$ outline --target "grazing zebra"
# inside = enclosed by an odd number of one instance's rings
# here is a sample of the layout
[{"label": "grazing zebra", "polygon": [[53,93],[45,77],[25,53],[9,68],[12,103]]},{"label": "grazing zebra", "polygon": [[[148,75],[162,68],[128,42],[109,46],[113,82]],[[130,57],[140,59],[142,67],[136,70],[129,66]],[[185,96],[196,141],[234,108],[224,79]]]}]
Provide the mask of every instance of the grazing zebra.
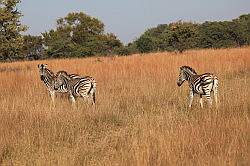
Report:
[{"label": "grazing zebra", "polygon": [[[43,81],[46,86],[48,91],[49,91],[52,101],[54,104],[55,97],[55,93],[64,93],[68,92],[66,88],[64,87],[59,88],[61,89],[56,90],[55,91],[54,86],[56,75],[57,75],[62,72],[64,72],[65,71],[60,71],[55,75],[52,71],[47,68],[47,64],[38,64],[39,72],[41,81]],[[77,78],[81,76],[74,74],[69,75],[70,78]]]},{"label": "grazing zebra", "polygon": [[188,81],[189,86],[190,90],[190,94],[189,95],[190,99],[189,103],[189,107],[191,107],[193,100],[194,93],[200,95],[200,104],[203,109],[203,104],[202,97],[203,95],[206,96],[206,97],[209,102],[209,106],[211,106],[212,105],[211,92],[213,92],[216,105],[217,107],[217,103],[218,83],[218,78],[214,75],[210,73],[206,73],[199,75],[197,74],[195,70],[188,66],[182,66],[181,68],[180,66],[180,71],[179,78],[177,82],[177,85],[180,86],[182,85],[184,81]]},{"label": "grazing zebra", "polygon": [[79,77],[75,77],[73,78],[68,75],[67,72],[61,72],[56,75],[56,77],[54,89],[57,90],[66,88],[69,94],[69,96],[72,102],[72,104],[75,104],[75,98],[77,97],[81,97],[85,99],[87,99],[85,98],[91,99],[93,106],[95,103],[96,84],[96,82],[94,78],[89,76]]}]

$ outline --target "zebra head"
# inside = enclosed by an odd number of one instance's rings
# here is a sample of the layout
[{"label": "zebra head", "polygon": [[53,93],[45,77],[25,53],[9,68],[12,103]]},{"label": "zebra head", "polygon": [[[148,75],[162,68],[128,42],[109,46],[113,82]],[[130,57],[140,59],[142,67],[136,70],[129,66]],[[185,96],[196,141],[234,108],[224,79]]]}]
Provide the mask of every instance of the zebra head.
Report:
[{"label": "zebra head", "polygon": [[38,64],[39,73],[40,75],[40,79],[43,81],[45,78],[46,74],[47,64]]},{"label": "zebra head", "polygon": [[179,76],[177,81],[177,85],[180,86],[184,83],[183,82],[187,80],[188,81],[191,79],[189,78],[193,75],[196,75],[197,74],[195,70],[188,66],[182,66],[181,65],[180,70]]},{"label": "zebra head", "polygon": [[67,88],[68,82],[70,80],[70,76],[66,73],[68,72],[62,71],[61,71],[57,73],[55,77],[54,88],[54,90],[59,90],[62,85],[64,89],[66,86]]}]

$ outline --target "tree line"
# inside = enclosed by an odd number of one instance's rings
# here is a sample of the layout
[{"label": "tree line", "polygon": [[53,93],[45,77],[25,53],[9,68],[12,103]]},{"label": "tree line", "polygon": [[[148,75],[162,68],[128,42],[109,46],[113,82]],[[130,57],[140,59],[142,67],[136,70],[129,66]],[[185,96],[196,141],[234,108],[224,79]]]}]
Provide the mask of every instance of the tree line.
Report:
[{"label": "tree line", "polygon": [[177,51],[182,52],[187,49],[208,48],[220,48],[235,47],[239,47],[250,44],[250,14],[241,15],[241,16],[231,21],[212,21],[214,22],[207,21],[203,23],[199,23],[187,22],[179,21],[174,23],[158,25],[157,27],[152,28],[148,30],[135,41],[131,44],[137,48],[139,52],[165,51]]},{"label": "tree line", "polygon": [[219,21],[199,23],[188,22],[180,21],[168,24],[162,24],[147,30],[139,37],[125,46],[114,33],[106,33],[104,29],[104,25],[101,21],[82,12],[73,12],[64,17],[57,19],[56,24],[56,28],[45,32],[38,36],[26,35],[21,35],[27,30],[27,26],[21,24],[19,19],[23,16],[17,7],[21,0],[0,0],[0,61],[32,60],[52,58],[81,57],[113,55],[127,55],[135,53],[144,53],[160,51],[177,51],[182,52],[188,49],[205,48],[215,48],[238,47],[250,44],[250,14],[244,14],[231,21]]}]

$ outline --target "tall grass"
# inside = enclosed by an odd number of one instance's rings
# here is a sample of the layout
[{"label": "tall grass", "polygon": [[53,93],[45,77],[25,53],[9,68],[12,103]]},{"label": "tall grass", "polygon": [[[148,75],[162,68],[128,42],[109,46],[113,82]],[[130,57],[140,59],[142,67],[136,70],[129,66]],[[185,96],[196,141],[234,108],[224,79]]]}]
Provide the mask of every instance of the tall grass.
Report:
[{"label": "tall grass", "polygon": [[[249,165],[249,148],[250,84],[250,47],[233,49],[188,51],[182,54],[166,53],[159,53],[140,55],[135,55],[127,57],[108,57],[81,59],[72,59],[8,63],[0,64],[0,165],[146,165]],[[97,102],[95,110],[80,100],[77,100],[77,110],[74,111],[65,95],[58,95],[55,108],[51,108],[49,95],[39,78],[37,64],[46,62],[53,71],[63,70],[84,75],[90,75],[97,79]],[[219,79],[219,109],[199,108],[198,97],[194,97],[194,106],[188,110],[188,88],[186,83],[180,89],[176,84],[179,68],[183,65],[188,65],[196,69],[198,73],[209,72],[216,74]]]}]

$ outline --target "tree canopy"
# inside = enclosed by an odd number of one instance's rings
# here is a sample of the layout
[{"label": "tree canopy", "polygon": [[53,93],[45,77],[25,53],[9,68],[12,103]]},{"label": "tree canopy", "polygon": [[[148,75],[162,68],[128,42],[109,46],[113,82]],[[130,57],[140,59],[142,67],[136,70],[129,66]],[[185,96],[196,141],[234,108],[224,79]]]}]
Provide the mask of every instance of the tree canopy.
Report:
[{"label": "tree canopy", "polygon": [[0,0],[0,51],[0,60],[10,60],[19,59],[20,57],[19,53],[23,46],[23,38],[20,32],[24,32],[27,28],[25,26],[21,25],[20,20],[21,16],[22,16],[20,11],[16,8],[17,4],[20,3],[20,0]]},{"label": "tree canopy", "polygon": [[104,33],[104,24],[96,18],[91,17],[81,12],[78,13],[69,13],[66,17],[57,19],[57,27],[55,30],[51,30],[42,34],[44,39],[44,44],[48,47],[47,52],[48,56],[53,57],[83,57],[96,55],[100,54],[104,55],[109,53],[117,47],[123,46],[119,39],[113,34],[108,34]]},{"label": "tree canopy", "polygon": [[217,48],[236,47],[240,46],[249,45],[250,41],[250,14],[245,14],[231,21],[210,22],[198,23],[178,21],[178,22],[167,24],[162,24],[147,30],[136,40],[132,44],[136,45],[138,51],[144,53],[144,52],[161,51],[177,51],[182,52],[187,49],[206,48]]}]

